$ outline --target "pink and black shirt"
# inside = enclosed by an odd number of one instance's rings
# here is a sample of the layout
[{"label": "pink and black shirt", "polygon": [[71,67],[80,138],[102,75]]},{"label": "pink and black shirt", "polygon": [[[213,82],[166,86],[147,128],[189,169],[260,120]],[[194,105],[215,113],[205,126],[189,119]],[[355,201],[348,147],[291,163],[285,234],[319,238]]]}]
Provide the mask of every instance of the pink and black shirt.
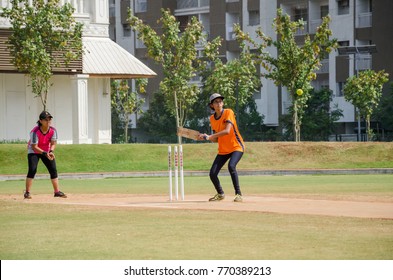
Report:
[{"label": "pink and black shirt", "polygon": [[48,132],[43,134],[38,125],[31,130],[30,135],[30,139],[28,143],[28,153],[35,153],[32,147],[33,144],[37,144],[39,148],[48,153],[51,149],[51,141],[57,141],[58,138],[57,131],[54,127],[50,126]]}]

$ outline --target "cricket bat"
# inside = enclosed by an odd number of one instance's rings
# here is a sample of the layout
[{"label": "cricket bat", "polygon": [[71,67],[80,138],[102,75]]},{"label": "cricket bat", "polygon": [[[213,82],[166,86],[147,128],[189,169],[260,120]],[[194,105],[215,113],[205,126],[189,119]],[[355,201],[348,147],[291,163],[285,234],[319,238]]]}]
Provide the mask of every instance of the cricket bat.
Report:
[{"label": "cricket bat", "polygon": [[200,134],[200,132],[195,130],[190,129],[182,127],[178,127],[177,130],[177,135],[180,136],[191,139],[195,140],[199,140],[198,137]]}]

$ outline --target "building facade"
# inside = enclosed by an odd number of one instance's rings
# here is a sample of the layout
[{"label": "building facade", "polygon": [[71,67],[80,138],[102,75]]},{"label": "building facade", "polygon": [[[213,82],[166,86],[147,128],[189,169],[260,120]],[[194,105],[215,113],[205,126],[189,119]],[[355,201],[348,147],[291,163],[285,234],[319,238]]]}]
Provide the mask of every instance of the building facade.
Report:
[{"label": "building facade", "polygon": [[[54,74],[50,82],[53,84],[48,93],[47,110],[54,116],[53,124],[59,131],[59,143],[76,144],[92,144],[111,143],[111,113],[110,78],[117,78],[154,77],[155,73],[124,49],[109,39],[109,3],[105,0],[61,0],[60,4],[71,3],[75,9],[74,15],[78,21],[84,24],[83,35],[82,39],[84,51],[83,57],[77,62],[65,69],[54,69]],[[17,140],[28,140],[30,130],[36,123],[39,115],[43,108],[40,98],[35,97],[31,90],[29,79],[26,75],[17,71],[10,62],[11,57],[6,44],[11,25],[7,19],[0,17],[0,140],[12,141]],[[0,8],[9,7],[11,4],[9,0],[0,0]]]},{"label": "building facade", "polygon": [[[221,56],[228,60],[238,57],[239,53],[239,48],[233,33],[233,23],[239,23],[244,31],[255,37],[256,28],[262,28],[265,34],[275,38],[275,33],[272,27],[277,8],[281,7],[285,13],[289,14],[293,20],[303,19],[306,23],[305,29],[297,32],[299,43],[306,33],[315,34],[316,28],[322,23],[322,17],[329,15],[331,19],[330,29],[334,32],[332,38],[337,38],[340,47],[354,47],[355,53],[341,54],[337,51],[333,52],[325,59],[317,73],[317,78],[313,83],[314,89],[329,88],[333,93],[332,105],[337,104],[339,109],[343,110],[344,115],[338,122],[338,134],[347,135],[349,140],[357,140],[356,132],[358,127],[356,112],[354,106],[345,101],[342,90],[345,80],[363,69],[384,70],[393,78],[393,58],[390,54],[393,40],[393,19],[391,15],[393,11],[393,1],[387,0],[238,0],[111,0],[120,11],[126,7],[131,7],[136,15],[159,32],[157,21],[161,16],[161,8],[170,9],[177,18],[181,25],[186,24],[190,17],[195,16],[201,21],[209,38],[220,36],[224,39],[221,50]],[[254,96],[259,112],[265,116],[264,122],[267,126],[278,127],[280,115],[286,114],[291,103],[290,97],[285,88],[276,87],[272,81],[262,79],[263,88]],[[148,89],[150,93],[157,91],[159,83],[162,77],[162,69],[146,58],[146,50],[142,42],[136,39],[135,34],[124,33],[129,37],[115,38],[130,44],[130,48],[136,56],[149,66],[158,74],[157,78],[149,81]],[[119,24],[119,20],[114,18],[112,22],[116,25],[117,29],[128,28],[126,23]],[[274,48],[269,50],[273,55],[277,55]],[[385,91],[389,90],[387,86]]]}]

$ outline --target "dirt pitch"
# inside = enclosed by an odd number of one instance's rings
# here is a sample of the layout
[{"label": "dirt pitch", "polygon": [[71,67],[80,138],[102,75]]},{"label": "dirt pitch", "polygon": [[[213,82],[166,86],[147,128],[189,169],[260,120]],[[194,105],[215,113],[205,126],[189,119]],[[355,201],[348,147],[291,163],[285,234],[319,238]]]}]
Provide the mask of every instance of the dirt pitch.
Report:
[{"label": "dirt pitch", "polygon": [[68,194],[68,198],[55,198],[49,194],[43,195],[33,195],[33,199],[29,200],[25,200],[19,195],[1,195],[0,200],[8,200],[19,201],[22,203],[49,203],[71,205],[78,205],[96,207],[113,207],[163,209],[225,211],[246,211],[272,213],[317,215],[349,217],[370,218],[393,219],[393,201],[387,201],[381,202],[379,201],[335,200],[295,198],[268,196],[247,196],[242,203],[237,203],[233,202],[233,197],[228,195],[225,200],[217,202],[208,202],[208,196],[204,195],[186,195],[185,200],[174,201],[170,202],[168,196],[150,195],[102,194]]}]

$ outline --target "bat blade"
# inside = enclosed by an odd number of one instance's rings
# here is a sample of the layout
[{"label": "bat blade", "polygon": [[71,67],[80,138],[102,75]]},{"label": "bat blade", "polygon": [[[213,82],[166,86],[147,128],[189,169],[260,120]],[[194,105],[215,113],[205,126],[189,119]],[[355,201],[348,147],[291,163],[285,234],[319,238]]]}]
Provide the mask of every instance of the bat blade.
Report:
[{"label": "bat blade", "polygon": [[177,135],[180,136],[191,139],[196,140],[198,140],[198,137],[200,133],[199,131],[194,130],[182,127],[178,127],[177,130]]}]

